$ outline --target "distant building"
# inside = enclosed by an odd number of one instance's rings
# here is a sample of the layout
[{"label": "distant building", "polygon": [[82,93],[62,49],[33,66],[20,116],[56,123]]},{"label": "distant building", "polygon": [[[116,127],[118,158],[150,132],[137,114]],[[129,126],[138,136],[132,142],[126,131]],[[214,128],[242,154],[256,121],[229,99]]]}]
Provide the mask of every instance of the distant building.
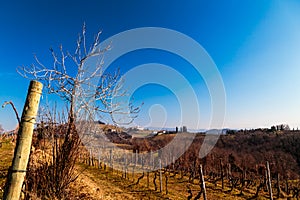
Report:
[{"label": "distant building", "polygon": [[141,131],[145,130],[144,127],[137,126],[136,129]]},{"label": "distant building", "polygon": [[287,130],[291,130],[290,129],[288,124],[279,124],[281,125],[276,125],[276,129],[279,131]]},{"label": "distant building", "polygon": [[[182,126],[181,128],[180,126],[179,132],[187,132],[187,126]],[[176,132],[178,132],[178,127],[176,127]]]}]

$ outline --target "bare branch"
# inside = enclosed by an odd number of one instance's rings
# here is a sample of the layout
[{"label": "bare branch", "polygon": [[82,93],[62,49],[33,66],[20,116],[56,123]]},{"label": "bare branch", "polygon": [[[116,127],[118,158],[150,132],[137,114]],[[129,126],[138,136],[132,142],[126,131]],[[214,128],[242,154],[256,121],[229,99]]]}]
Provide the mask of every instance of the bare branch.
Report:
[{"label": "bare branch", "polygon": [[[29,67],[18,67],[17,72],[22,76],[26,78],[39,80],[39,81],[43,82],[49,93],[57,94],[60,98],[67,102],[70,107],[70,112],[74,112],[74,109],[78,109],[73,113],[68,113],[72,116],[84,112],[94,116],[94,112],[110,115],[113,122],[117,123],[115,116],[123,116],[129,119],[127,121],[132,122],[137,115],[140,109],[140,107],[133,106],[132,102],[125,104],[127,103],[122,102],[122,98],[128,96],[127,91],[123,88],[124,82],[120,77],[120,68],[113,73],[104,74],[103,68],[104,60],[104,54],[110,49],[111,45],[109,45],[103,48],[100,48],[100,40],[101,30],[95,35],[94,40],[90,46],[89,51],[87,51],[86,30],[86,25],[83,23],[82,31],[79,35],[76,42],[77,45],[74,54],[64,50],[62,45],[59,46],[58,53],[51,47],[50,50],[53,61],[53,65],[50,67],[46,66],[34,55],[36,65],[32,65]],[[90,58],[98,56],[99,60],[95,64],[92,69],[87,66],[86,63]],[[76,108],[72,107],[76,101]],[[97,80],[97,84],[93,83]]]},{"label": "bare branch", "polygon": [[7,104],[10,104],[12,107],[16,116],[18,122],[20,125],[21,119],[20,121],[19,115],[16,108],[15,107],[12,101],[8,101],[4,102],[4,104],[2,106],[3,109]]}]

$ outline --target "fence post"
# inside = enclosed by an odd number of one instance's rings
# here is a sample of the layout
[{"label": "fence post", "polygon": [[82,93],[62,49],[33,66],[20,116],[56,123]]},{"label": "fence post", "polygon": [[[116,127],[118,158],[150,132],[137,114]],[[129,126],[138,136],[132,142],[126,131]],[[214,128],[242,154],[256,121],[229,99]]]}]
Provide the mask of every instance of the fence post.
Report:
[{"label": "fence post", "polygon": [[99,147],[98,152],[98,168],[101,169],[101,150]]},{"label": "fence post", "polygon": [[17,141],[14,153],[14,156],[11,169],[10,169],[8,177],[4,194],[4,200],[19,200],[20,198],[21,191],[25,176],[29,158],[31,147],[33,131],[36,117],[38,110],[38,108],[43,86],[41,82],[35,81],[31,81],[29,87],[25,104],[23,110],[20,126],[18,132]]},{"label": "fence post", "polygon": [[109,151],[109,161],[110,167],[112,170],[112,148],[110,148]]},{"label": "fence post", "polygon": [[273,200],[272,187],[271,181],[271,177],[269,165],[269,164],[268,160],[266,164],[267,169],[268,183],[269,190],[270,200]]},{"label": "fence post", "polygon": [[159,170],[160,178],[160,192],[162,192],[162,168],[161,157],[159,160],[159,168],[160,172]]},{"label": "fence post", "polygon": [[221,173],[221,177],[222,191],[224,188],[224,178],[223,165],[222,159],[220,159],[220,167]]},{"label": "fence post", "polygon": [[202,166],[200,163],[200,176],[201,186],[203,194],[203,196],[204,200],[207,200],[207,196],[206,192],[205,181],[204,179]]}]

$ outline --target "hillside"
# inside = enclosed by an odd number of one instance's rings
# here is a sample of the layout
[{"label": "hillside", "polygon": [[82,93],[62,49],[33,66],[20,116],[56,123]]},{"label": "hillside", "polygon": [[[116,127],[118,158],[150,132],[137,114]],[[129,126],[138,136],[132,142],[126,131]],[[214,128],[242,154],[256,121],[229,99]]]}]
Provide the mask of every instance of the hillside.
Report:
[{"label": "hillside", "polygon": [[[299,183],[300,167],[299,162],[300,132],[286,131],[267,133],[263,131],[254,131],[250,132],[239,132],[234,134],[221,136],[212,152],[210,152],[206,158],[202,159],[197,158],[197,156],[205,135],[201,134],[197,134],[194,141],[188,150],[172,164],[162,169],[162,192],[159,188],[160,178],[159,171],[140,173],[135,172],[134,168],[140,166],[139,161],[134,165],[129,163],[127,171],[120,171],[110,168],[109,162],[103,158],[99,161],[97,156],[87,154],[83,152],[76,165],[76,169],[74,169],[79,175],[75,182],[72,182],[67,193],[67,199],[176,199],[197,199],[202,193],[199,178],[199,165],[202,163],[205,177],[208,199],[267,199],[269,195],[268,190],[265,185],[265,162],[269,161],[271,170],[273,193],[274,197],[278,196],[285,200],[288,197],[296,199],[299,195]],[[106,133],[109,139],[114,140],[114,138],[121,148],[123,142],[127,149],[138,150],[140,153],[151,150],[155,150],[159,147],[167,145],[175,136],[175,134],[160,135],[152,138],[141,138],[117,137],[115,132]],[[13,143],[6,140],[0,149],[1,162],[0,163],[1,174],[0,179],[0,187],[3,188],[5,178],[7,170],[12,158]],[[277,180],[278,175],[280,178],[280,193],[277,192],[278,187]],[[0,195],[2,195],[3,190],[0,190]],[[123,136],[127,135],[123,132]]]}]

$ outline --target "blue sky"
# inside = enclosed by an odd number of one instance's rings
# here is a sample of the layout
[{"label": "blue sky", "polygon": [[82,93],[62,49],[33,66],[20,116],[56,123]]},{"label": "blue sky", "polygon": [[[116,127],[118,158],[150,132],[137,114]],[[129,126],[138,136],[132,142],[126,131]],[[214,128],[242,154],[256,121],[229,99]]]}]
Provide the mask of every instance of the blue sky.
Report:
[{"label": "blue sky", "polygon": [[[269,127],[274,124],[287,123],[292,127],[300,127],[300,55],[300,4],[297,0],[275,1],[260,0],[230,1],[140,1],[136,0],[126,1],[102,1],[28,1],[24,3],[20,1],[7,1],[1,3],[0,12],[0,56],[0,75],[1,79],[0,90],[0,104],[9,99],[13,101],[21,114],[29,81],[19,76],[16,72],[16,66],[28,66],[34,62],[33,56],[35,52],[39,58],[46,63],[50,63],[49,47],[56,47],[61,44],[67,49],[74,50],[77,35],[84,21],[87,25],[87,29],[90,39],[99,29],[103,31],[101,39],[105,39],[113,35],[126,30],[142,27],[160,27],[172,29],[188,35],[202,45],[214,61],[223,79],[226,92],[226,115],[223,127],[242,128]],[[112,67],[119,65],[123,73],[138,65],[155,62],[171,66],[189,80],[199,100],[199,106],[201,115],[199,127],[193,127],[187,122],[188,128],[207,128],[211,115],[210,97],[204,81],[185,61],[175,55],[165,52],[150,50],[129,53],[116,61]],[[165,126],[172,127],[180,123],[180,112],[176,98],[169,89],[158,85],[145,85],[135,92],[136,101],[146,103],[136,121],[137,125],[147,125],[151,122],[148,111],[156,116],[151,125],[160,126],[161,121],[166,121]],[[16,124],[16,118],[9,107],[0,110],[0,122],[6,130],[12,129]]]}]

